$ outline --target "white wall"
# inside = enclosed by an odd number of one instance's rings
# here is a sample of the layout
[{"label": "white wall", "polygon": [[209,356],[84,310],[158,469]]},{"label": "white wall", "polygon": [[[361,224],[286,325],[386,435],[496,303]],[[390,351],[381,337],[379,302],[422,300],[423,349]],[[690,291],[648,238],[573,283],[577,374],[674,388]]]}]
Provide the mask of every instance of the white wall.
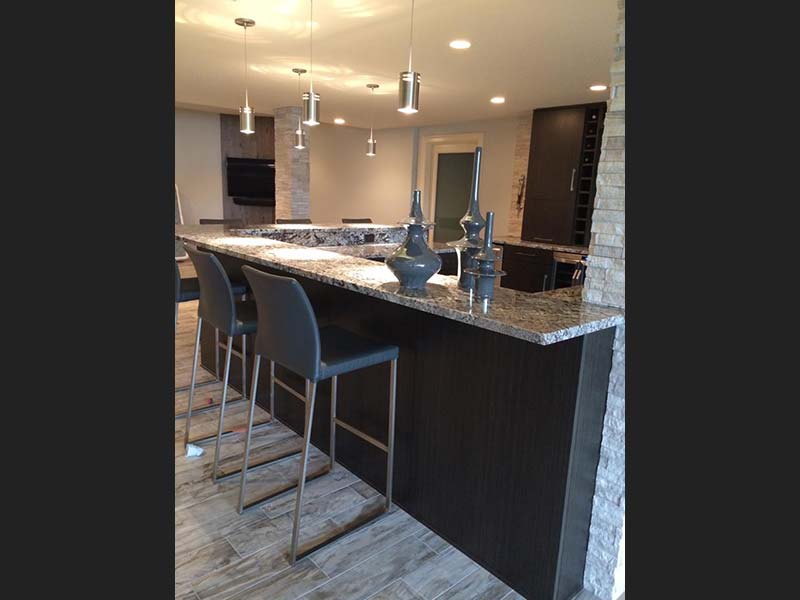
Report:
[{"label": "white wall", "polygon": [[175,109],[175,181],[179,188],[183,215],[185,224],[197,224],[199,218],[223,218],[222,177],[222,162],[220,144],[220,115],[215,113]]},{"label": "white wall", "polygon": [[442,134],[471,133],[482,133],[484,137],[480,185],[480,204],[481,212],[484,216],[489,211],[495,211],[495,236],[507,235],[510,204],[512,193],[513,167],[518,117],[467,122],[419,128],[419,137]]},{"label": "white wall", "polygon": [[377,152],[375,157],[366,157],[366,143],[370,130],[344,126],[321,124],[310,132],[310,167],[311,217],[314,222],[340,222],[342,217],[370,217],[375,223],[395,223],[407,215],[410,201],[412,164],[414,149],[412,128],[376,131]]},{"label": "white wall", "polygon": [[311,186],[311,219],[316,222],[339,222],[342,217],[371,217],[375,222],[394,223],[407,215],[412,187],[412,176],[418,152],[416,134],[421,138],[426,135],[481,132],[484,136],[484,149],[480,193],[480,204],[483,215],[492,209],[495,213],[495,235],[503,235],[507,232],[513,173],[513,162],[518,118],[514,117],[421,128],[403,128],[376,130],[375,137],[378,141],[377,156],[370,158],[365,155],[369,130],[343,126],[323,124],[313,129],[310,142]]}]

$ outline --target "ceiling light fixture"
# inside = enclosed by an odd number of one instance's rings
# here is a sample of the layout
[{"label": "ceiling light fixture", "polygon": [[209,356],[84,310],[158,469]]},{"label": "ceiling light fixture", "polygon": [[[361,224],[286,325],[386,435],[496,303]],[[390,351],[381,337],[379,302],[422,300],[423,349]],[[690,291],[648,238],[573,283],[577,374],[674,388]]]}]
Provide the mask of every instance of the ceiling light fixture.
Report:
[{"label": "ceiling light fixture", "polygon": [[599,92],[608,90],[608,86],[604,84],[595,84],[588,86],[591,91]]},{"label": "ceiling light fixture", "polygon": [[490,100],[491,103],[496,104],[501,104],[505,103],[505,98],[501,96],[495,96],[497,97],[492,97]]},{"label": "ceiling light fixture", "polygon": [[398,111],[407,114],[412,114],[418,112],[419,108],[420,78],[420,73],[412,71],[413,28],[414,6],[414,0],[411,1],[411,22],[409,48],[409,53],[408,70],[400,73],[399,80],[399,106]]},{"label": "ceiling light fixture", "polygon": [[303,112],[304,116],[303,123],[309,126],[315,126],[319,124],[320,96],[313,91],[313,0],[310,0],[310,18],[309,22],[310,32],[310,51],[309,68],[310,86],[308,92],[303,93]]},{"label": "ceiling light fixture", "polygon": [[345,119],[336,117],[334,120],[334,123],[338,125],[341,125],[346,123]]},{"label": "ceiling light fixture", "polygon": [[367,150],[366,154],[368,157],[372,157],[376,155],[376,146],[377,142],[374,138],[373,132],[374,120],[374,90],[380,86],[377,84],[367,84],[367,88],[371,89],[370,110],[370,120],[371,118],[370,136],[367,142]]},{"label": "ceiling light fixture", "polygon": [[454,40],[449,43],[449,47],[455,49],[467,49],[471,47],[471,43],[467,40]]},{"label": "ceiling light fixture", "polygon": [[[301,118],[298,114],[298,125],[296,130],[294,133],[294,138],[295,142],[294,147],[299,150],[306,148],[306,134],[302,127]],[[292,71],[298,75],[298,95],[300,95],[301,84],[300,81],[301,75],[306,72],[306,69],[300,68],[293,68]]]},{"label": "ceiling light fixture", "polygon": [[240,132],[244,134],[253,134],[255,131],[255,114],[253,110],[249,105],[247,82],[247,73],[248,69],[247,60],[247,39],[246,34],[247,28],[255,26],[255,20],[244,18],[238,18],[234,20],[236,24],[244,28],[244,72],[245,94],[245,104],[239,108],[240,116]]}]

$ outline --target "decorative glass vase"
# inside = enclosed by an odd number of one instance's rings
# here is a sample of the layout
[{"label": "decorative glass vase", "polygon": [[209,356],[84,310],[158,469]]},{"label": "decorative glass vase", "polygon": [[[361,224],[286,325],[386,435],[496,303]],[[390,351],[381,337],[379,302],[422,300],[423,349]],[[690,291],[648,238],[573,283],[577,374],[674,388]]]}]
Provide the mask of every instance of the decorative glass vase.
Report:
[{"label": "decorative glass vase", "polygon": [[401,289],[418,291],[424,289],[427,281],[441,269],[442,263],[441,259],[427,244],[427,231],[434,223],[425,221],[421,207],[420,190],[413,190],[411,208],[408,218],[400,223],[407,229],[407,235],[405,240],[390,256],[385,259],[385,263],[400,283]]}]

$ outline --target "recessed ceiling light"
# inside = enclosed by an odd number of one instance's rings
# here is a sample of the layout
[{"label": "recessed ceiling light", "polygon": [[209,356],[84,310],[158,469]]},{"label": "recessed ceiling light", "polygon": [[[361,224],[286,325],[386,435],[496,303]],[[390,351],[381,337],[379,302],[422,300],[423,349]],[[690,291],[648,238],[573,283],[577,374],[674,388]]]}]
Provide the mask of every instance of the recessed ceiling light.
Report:
[{"label": "recessed ceiling light", "polygon": [[471,43],[467,40],[454,40],[449,43],[450,47],[454,49],[467,49],[471,47]]},{"label": "recessed ceiling light", "polygon": [[494,104],[501,104],[505,103],[505,98],[501,96],[497,96],[490,99],[490,102]]},{"label": "recessed ceiling light", "polygon": [[604,84],[595,84],[588,86],[591,91],[599,92],[608,90],[608,86]]},{"label": "recessed ceiling light", "polygon": [[345,119],[341,118],[335,118],[334,121],[335,124],[340,125],[345,124]]}]

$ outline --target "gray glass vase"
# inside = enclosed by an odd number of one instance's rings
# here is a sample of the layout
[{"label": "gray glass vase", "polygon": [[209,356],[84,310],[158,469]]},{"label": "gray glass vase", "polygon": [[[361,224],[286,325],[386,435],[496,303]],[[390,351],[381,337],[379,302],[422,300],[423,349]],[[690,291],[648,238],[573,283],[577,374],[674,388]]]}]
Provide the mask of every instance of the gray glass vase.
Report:
[{"label": "gray glass vase", "polygon": [[442,265],[441,259],[427,244],[427,231],[434,223],[425,221],[421,207],[420,190],[413,190],[411,208],[408,218],[401,223],[407,230],[407,235],[405,240],[390,256],[385,259],[385,263],[400,283],[401,289],[418,291],[424,289],[428,280],[440,270]]}]

